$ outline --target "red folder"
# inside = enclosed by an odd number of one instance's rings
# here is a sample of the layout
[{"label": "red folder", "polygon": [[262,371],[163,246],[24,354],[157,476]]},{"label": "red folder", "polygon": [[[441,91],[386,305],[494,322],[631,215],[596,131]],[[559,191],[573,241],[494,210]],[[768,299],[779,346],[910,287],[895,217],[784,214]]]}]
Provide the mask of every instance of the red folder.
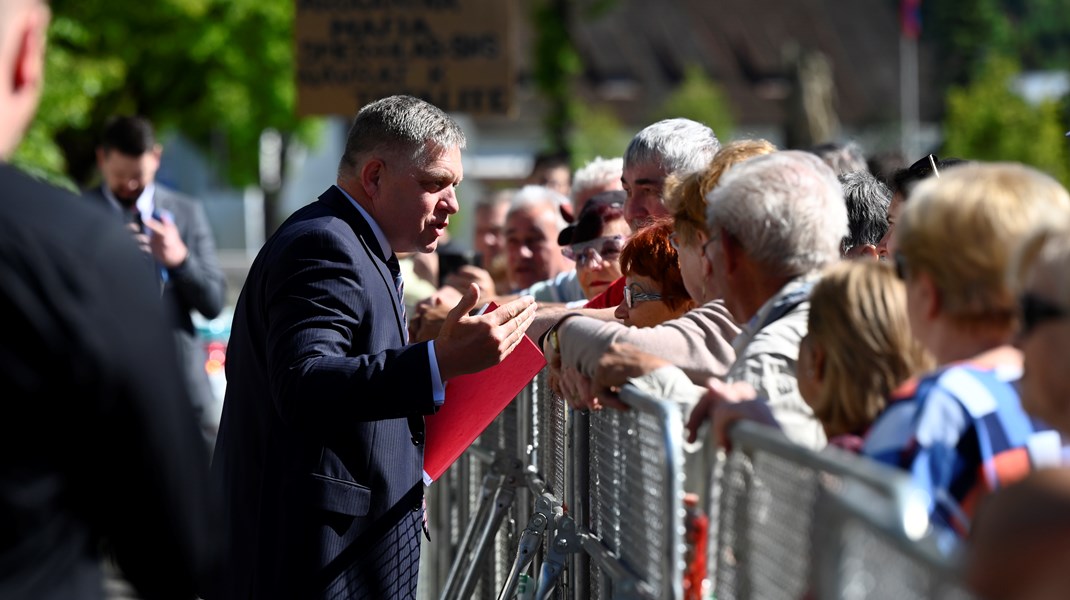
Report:
[{"label": "red folder", "polygon": [[[437,413],[425,417],[424,484],[429,485],[440,477],[538,373],[547,364],[541,350],[525,335],[513,351],[499,364],[477,373],[456,377],[447,382],[444,403]],[[489,312],[498,307],[492,302],[484,312]]]}]

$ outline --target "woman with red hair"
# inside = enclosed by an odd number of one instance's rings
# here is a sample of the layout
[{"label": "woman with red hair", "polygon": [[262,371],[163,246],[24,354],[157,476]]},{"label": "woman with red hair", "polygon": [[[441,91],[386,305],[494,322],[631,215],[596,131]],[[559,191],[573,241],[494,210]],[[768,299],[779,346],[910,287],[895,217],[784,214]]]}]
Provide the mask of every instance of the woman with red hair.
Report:
[{"label": "woman with red hair", "polygon": [[676,252],[670,242],[673,226],[672,219],[665,218],[654,222],[637,232],[625,245],[620,256],[620,268],[625,277],[624,298],[617,307],[615,315],[627,325],[639,327],[650,327],[679,316],[694,307],[694,303],[688,294],[683,282]]}]

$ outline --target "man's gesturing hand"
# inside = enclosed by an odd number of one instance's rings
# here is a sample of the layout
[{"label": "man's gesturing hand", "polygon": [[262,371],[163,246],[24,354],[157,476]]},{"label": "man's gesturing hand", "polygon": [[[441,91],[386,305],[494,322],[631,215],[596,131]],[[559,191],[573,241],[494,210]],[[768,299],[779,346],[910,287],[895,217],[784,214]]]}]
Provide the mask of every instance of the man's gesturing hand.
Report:
[{"label": "man's gesturing hand", "polygon": [[537,307],[533,298],[525,296],[501,306],[490,313],[473,317],[466,316],[479,302],[479,288],[471,283],[458,303],[450,312],[435,342],[435,352],[439,365],[440,374],[444,381],[459,375],[477,372],[500,363],[520,342],[533,319]]}]

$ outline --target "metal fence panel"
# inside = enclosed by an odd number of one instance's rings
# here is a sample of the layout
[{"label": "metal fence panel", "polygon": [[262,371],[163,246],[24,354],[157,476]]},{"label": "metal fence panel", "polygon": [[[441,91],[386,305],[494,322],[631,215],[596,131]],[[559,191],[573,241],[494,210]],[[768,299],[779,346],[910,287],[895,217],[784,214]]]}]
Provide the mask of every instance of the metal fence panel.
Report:
[{"label": "metal fence panel", "polygon": [[907,475],[834,448],[815,452],[794,444],[776,430],[745,421],[734,427],[731,432],[733,449],[724,465],[718,505],[709,512],[719,515],[718,543],[712,557],[716,596],[720,600],[755,598],[795,600],[806,595],[811,585],[811,543],[817,499],[821,490],[841,490],[848,486],[865,493],[879,521],[904,532],[910,525],[904,519],[915,491]]},{"label": "metal fence panel", "polygon": [[816,598],[830,600],[969,600],[973,596],[962,586],[956,557],[946,557],[937,551],[934,544],[909,539],[902,532],[875,518],[864,501],[847,494],[837,494],[821,491],[815,519],[814,556]]},{"label": "metal fence panel", "polygon": [[[683,530],[682,419],[676,404],[655,399],[626,385],[621,394],[622,400],[632,408],[628,411],[604,410],[590,414],[589,441],[589,457],[575,456],[578,461],[586,460],[590,466],[589,504],[589,532],[616,560],[622,568],[642,581],[642,595],[657,598],[679,598],[682,594],[683,558]],[[602,562],[590,579],[601,597],[608,597],[603,575],[608,566]]]}]

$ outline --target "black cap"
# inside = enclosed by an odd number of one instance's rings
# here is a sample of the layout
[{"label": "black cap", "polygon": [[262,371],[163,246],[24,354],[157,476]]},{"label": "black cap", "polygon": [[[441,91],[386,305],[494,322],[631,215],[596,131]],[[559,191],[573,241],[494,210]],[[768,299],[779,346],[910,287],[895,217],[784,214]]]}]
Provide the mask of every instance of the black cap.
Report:
[{"label": "black cap", "polygon": [[601,231],[603,208],[622,208],[627,194],[622,190],[613,190],[599,193],[589,198],[573,224],[561,230],[557,239],[559,246],[566,246],[573,243],[573,237],[577,229]]}]

